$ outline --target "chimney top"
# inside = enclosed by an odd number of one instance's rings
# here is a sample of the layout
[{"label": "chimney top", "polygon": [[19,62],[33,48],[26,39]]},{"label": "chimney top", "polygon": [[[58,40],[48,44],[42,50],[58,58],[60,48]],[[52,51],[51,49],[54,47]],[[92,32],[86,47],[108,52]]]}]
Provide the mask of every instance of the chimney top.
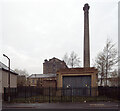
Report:
[{"label": "chimney top", "polygon": [[90,7],[88,3],[86,3],[83,8],[84,11],[88,11]]}]

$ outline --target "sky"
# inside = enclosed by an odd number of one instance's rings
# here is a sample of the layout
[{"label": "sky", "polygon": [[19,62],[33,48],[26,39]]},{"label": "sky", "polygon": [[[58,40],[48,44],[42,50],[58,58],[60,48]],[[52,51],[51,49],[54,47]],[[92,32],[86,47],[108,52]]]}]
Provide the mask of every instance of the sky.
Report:
[{"label": "sky", "polygon": [[90,7],[89,12],[89,17],[90,51],[90,55],[91,67],[93,64],[93,62],[98,53],[104,48],[107,38],[111,39],[113,43],[116,43],[116,48],[118,44],[118,0],[88,0],[1,0],[0,3],[0,61],[7,65],[7,58],[3,57],[3,53],[9,57],[11,61],[11,68],[14,69],[16,68],[21,69],[26,69],[29,74],[43,74],[43,63],[45,59],[50,59],[55,57],[61,60],[66,53],[70,54],[73,50],[80,57],[81,63],[81,67],[83,67],[83,48],[84,26],[84,13],[83,8],[85,3],[88,3]]}]

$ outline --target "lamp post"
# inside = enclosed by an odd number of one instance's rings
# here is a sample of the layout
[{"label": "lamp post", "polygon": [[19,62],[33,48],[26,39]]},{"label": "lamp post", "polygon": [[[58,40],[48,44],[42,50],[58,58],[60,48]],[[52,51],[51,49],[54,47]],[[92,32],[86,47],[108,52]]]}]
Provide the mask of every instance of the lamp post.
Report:
[{"label": "lamp post", "polygon": [[10,102],[10,58],[4,54],[2,55],[8,59],[8,102]]}]

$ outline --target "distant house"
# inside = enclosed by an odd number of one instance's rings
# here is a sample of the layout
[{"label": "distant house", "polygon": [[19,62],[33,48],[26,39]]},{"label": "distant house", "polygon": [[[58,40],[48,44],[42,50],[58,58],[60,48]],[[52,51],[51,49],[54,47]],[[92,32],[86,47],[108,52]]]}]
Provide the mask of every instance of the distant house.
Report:
[{"label": "distant house", "polygon": [[27,79],[28,83],[28,86],[37,86],[42,88],[42,87],[46,88],[45,87],[47,88],[50,87],[56,87],[57,85],[56,78],[56,74],[34,74],[30,75]]},{"label": "distant house", "polygon": [[[0,63],[0,87],[1,85],[0,89],[0,93],[4,93],[4,87],[8,87],[8,73],[9,71],[7,66],[1,62]],[[12,88],[16,88],[17,86],[17,78],[18,74],[16,73],[11,69],[10,70],[10,87]]]}]

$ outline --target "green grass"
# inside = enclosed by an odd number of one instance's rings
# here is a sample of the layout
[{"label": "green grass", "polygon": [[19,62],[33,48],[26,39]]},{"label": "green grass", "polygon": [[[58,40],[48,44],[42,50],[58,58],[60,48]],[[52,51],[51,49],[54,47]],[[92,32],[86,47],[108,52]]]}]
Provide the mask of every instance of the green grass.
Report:
[{"label": "green grass", "polygon": [[62,102],[86,102],[84,101],[89,102],[98,102],[102,101],[106,102],[109,101],[113,101],[117,102],[117,100],[116,100],[102,96],[100,97],[90,97],[92,96],[88,97],[84,97],[74,96],[73,97],[67,96],[61,96],[63,97],[59,96],[50,97],[48,96],[34,96],[36,97],[22,98],[17,98],[12,100],[11,102],[14,103],[40,103],[49,102],[49,101],[53,103]]}]

